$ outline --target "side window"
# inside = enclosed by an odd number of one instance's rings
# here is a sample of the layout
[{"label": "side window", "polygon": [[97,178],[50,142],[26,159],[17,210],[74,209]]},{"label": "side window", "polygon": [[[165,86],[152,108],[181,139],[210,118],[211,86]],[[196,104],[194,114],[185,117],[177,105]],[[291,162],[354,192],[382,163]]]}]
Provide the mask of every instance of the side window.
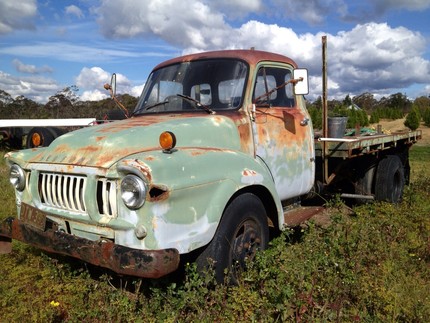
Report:
[{"label": "side window", "polygon": [[206,83],[202,84],[200,84],[192,86],[191,91],[191,97],[197,100],[203,104],[204,105],[208,105],[212,104],[212,93],[210,85]]},{"label": "side window", "polygon": [[283,85],[292,78],[292,72],[290,69],[277,67],[261,67],[258,72],[254,88],[253,101],[262,104],[269,104],[270,106],[285,107],[293,107],[295,103],[293,91],[293,86],[291,83]]},{"label": "side window", "polygon": [[218,87],[218,94],[220,103],[228,105],[228,108],[236,108],[240,106],[242,98],[242,94],[244,87],[245,82],[245,78],[240,78],[228,80],[219,82]]},{"label": "side window", "polygon": [[[266,93],[272,89],[276,87],[276,81],[273,75],[268,75],[264,76],[262,75],[258,75],[257,78],[255,86],[254,97],[257,98],[262,96]],[[270,94],[270,101],[271,101],[275,100],[277,96],[277,92],[276,91]],[[262,99],[266,101],[267,100],[267,96],[262,98]]]}]

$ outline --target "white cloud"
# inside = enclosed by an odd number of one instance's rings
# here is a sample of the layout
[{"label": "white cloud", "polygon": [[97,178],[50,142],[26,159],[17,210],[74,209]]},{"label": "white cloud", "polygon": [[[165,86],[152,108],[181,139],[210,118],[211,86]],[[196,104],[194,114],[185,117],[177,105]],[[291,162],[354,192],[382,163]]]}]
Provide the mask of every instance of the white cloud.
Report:
[{"label": "white cloud", "polygon": [[52,68],[48,66],[37,67],[34,65],[29,64],[25,64],[19,60],[15,58],[12,62],[12,63],[18,72],[26,73],[31,74],[51,73],[54,72]]},{"label": "white cloud", "polygon": [[85,101],[97,101],[105,99],[109,97],[109,95],[97,89],[96,90],[88,91],[84,91],[80,96],[80,100]]},{"label": "white cloud", "polygon": [[[149,0],[143,3],[137,0],[119,1],[105,0],[98,9],[99,23],[105,35],[119,38],[156,36],[171,44],[180,45],[185,53],[219,49],[234,49],[255,47],[256,49],[267,50],[290,56],[302,67],[307,67],[311,75],[311,88],[313,87],[312,80],[320,84],[321,70],[321,33],[313,34],[299,34],[292,29],[275,24],[269,24],[254,20],[248,21],[237,27],[230,26],[223,17],[229,14],[226,10],[233,7],[242,8],[242,13],[263,11],[261,1],[246,2],[239,0],[227,2],[185,0],[175,4],[175,11],[171,10],[174,1]],[[430,79],[430,62],[423,57],[426,49],[426,40],[419,34],[403,27],[393,28],[385,23],[368,23],[359,25],[352,29],[328,36],[329,86],[333,95],[343,96],[349,93],[361,93],[367,91],[386,91],[404,88],[416,83],[427,84]],[[310,1],[272,0],[264,4],[266,10],[277,8],[274,14],[300,19],[310,23],[322,23],[327,15],[335,13],[340,17],[347,17],[349,2],[342,0],[314,0]],[[380,0],[376,2],[365,2],[363,6],[374,13],[383,7],[389,10],[400,8],[415,10],[428,7],[429,1]]]},{"label": "white cloud", "polygon": [[81,9],[75,5],[70,5],[65,8],[65,13],[69,15],[73,15],[77,17],[78,18],[83,18],[84,16],[84,15]]},{"label": "white cloud", "polygon": [[37,11],[37,5],[36,0],[22,0],[18,1],[14,0],[2,0],[0,3],[0,34],[10,33],[11,32],[18,29],[33,29],[34,26],[31,20],[36,15]]},{"label": "white cloud", "polygon": [[340,83],[344,80],[342,89],[347,92],[353,90],[363,92],[372,90],[404,88],[415,82],[421,83],[430,81],[430,62],[421,57],[425,50],[425,39],[419,34],[402,27],[392,28],[386,24],[369,23],[357,26],[349,32],[342,32],[335,36],[329,38],[329,54],[331,65],[331,76]]},{"label": "white cloud", "polygon": [[76,85],[80,88],[85,88],[85,89],[89,88],[93,89],[98,88],[103,88],[104,84],[109,83],[111,76],[110,74],[99,67],[92,67],[90,68],[84,67],[76,78]]},{"label": "white cloud", "polygon": [[[103,88],[105,84],[110,84],[111,80],[112,74],[99,67],[84,67],[76,78],[76,84],[79,89],[83,89],[83,93],[80,98],[85,98],[85,100],[97,100],[98,97],[105,98],[109,96],[109,92]],[[136,90],[131,84],[130,80],[122,74],[116,73],[116,87],[117,93],[134,93]]]},{"label": "white cloud", "polygon": [[130,91],[129,94],[135,97],[140,97],[141,94],[144,86],[144,84],[141,85],[133,86]]},{"label": "white cloud", "polygon": [[16,77],[7,73],[0,71],[0,88],[10,94],[14,99],[18,96],[24,96],[29,99],[33,100],[37,102],[47,102],[49,97],[53,95],[60,90],[60,86],[56,82],[55,80],[43,77],[37,77],[33,76],[29,77]]},{"label": "white cloud", "polygon": [[[145,2],[138,0],[121,1],[105,0],[97,11],[99,16],[98,21],[105,36],[112,38],[123,38],[152,36],[154,35],[160,37],[171,44],[178,45],[183,47],[194,46],[199,48],[204,47],[219,46],[223,37],[228,38],[230,29],[224,22],[223,13],[212,10],[210,6],[200,1],[190,0],[177,1],[171,0],[149,0]],[[211,43],[205,45],[204,41],[210,41]],[[208,39],[207,35],[212,35]]]}]

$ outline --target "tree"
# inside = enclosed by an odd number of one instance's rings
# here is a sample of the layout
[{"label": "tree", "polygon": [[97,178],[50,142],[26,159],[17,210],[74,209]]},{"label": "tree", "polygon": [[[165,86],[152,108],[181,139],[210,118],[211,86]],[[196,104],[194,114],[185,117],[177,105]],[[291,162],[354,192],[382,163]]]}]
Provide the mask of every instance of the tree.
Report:
[{"label": "tree", "polygon": [[76,117],[76,114],[73,108],[74,105],[79,99],[76,93],[78,89],[75,85],[67,87],[62,90],[58,92],[53,96],[50,97],[48,102],[46,103],[45,108],[49,110],[53,118],[59,118]]},{"label": "tree", "polygon": [[413,108],[409,113],[406,118],[404,125],[412,130],[416,130],[419,127],[421,118],[419,112],[417,108]]},{"label": "tree", "polygon": [[430,127],[430,107],[426,108],[423,114],[423,118],[424,124],[428,127]]},{"label": "tree", "polygon": [[380,119],[379,115],[378,110],[376,110],[372,112],[370,116],[370,121],[369,121],[371,124],[375,123],[379,123]]},{"label": "tree", "polygon": [[375,99],[374,98],[373,94],[367,92],[362,94],[361,94],[353,98],[353,102],[358,105],[358,106],[364,110],[369,112],[374,110],[375,109],[377,104],[377,100]]}]

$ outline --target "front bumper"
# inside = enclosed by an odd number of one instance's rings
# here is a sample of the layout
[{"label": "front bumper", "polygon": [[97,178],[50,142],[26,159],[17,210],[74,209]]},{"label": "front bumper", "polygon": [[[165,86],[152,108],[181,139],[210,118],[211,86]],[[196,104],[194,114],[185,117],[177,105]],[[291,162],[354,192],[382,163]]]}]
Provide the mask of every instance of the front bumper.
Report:
[{"label": "front bumper", "polygon": [[130,248],[116,244],[109,240],[97,241],[92,241],[59,231],[50,230],[42,231],[32,227],[13,217],[9,217],[0,224],[0,254],[9,253],[12,251],[11,244],[12,238],[26,243],[48,252],[74,257],[94,265],[110,269],[119,274],[148,278],[159,278],[176,270],[179,265],[179,252],[175,249],[151,250],[143,250]]}]

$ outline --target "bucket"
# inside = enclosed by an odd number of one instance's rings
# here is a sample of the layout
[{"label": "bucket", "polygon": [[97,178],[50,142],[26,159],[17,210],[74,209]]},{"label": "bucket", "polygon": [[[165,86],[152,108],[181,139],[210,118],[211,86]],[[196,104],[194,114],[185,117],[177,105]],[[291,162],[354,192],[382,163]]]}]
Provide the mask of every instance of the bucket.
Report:
[{"label": "bucket", "polygon": [[340,138],[344,137],[344,133],[345,134],[348,117],[329,117],[328,120],[328,137],[331,138]]}]

